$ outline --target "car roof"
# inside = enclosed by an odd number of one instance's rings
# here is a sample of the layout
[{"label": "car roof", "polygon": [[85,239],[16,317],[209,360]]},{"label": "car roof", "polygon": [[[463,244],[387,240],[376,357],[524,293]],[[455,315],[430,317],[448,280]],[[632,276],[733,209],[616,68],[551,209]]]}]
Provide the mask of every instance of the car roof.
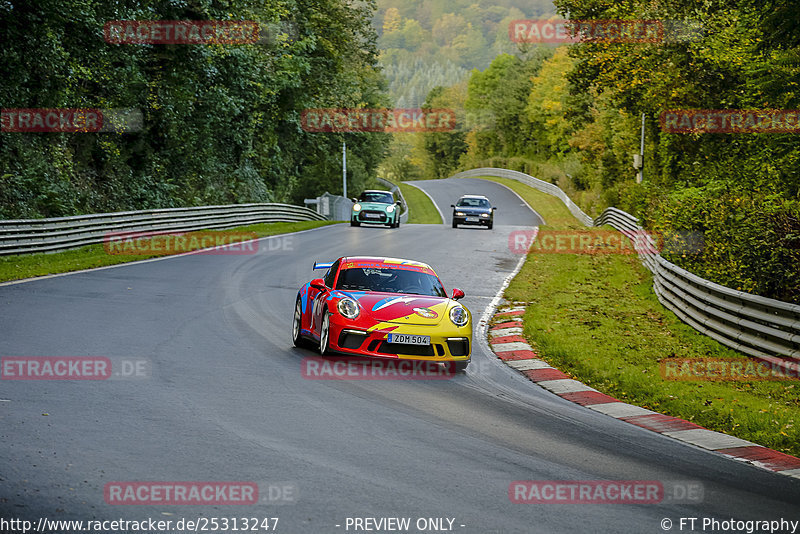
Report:
[{"label": "car roof", "polygon": [[371,267],[401,268],[413,270],[426,271],[432,274],[436,275],[435,271],[431,268],[428,264],[414,260],[376,256],[348,256],[340,258],[340,267],[347,263],[360,264],[367,264]]},{"label": "car roof", "polygon": [[361,193],[381,193],[392,194],[392,192],[391,191],[381,190],[365,190]]},{"label": "car roof", "polygon": [[465,198],[470,198],[483,199],[488,200],[488,197],[482,195],[478,195],[466,194],[467,195],[463,195],[458,199]]}]

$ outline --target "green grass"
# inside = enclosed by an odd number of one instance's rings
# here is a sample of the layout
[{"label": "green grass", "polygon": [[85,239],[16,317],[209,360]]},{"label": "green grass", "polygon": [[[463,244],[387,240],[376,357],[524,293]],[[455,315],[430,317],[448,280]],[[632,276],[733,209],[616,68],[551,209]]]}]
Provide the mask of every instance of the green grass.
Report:
[{"label": "green grass", "polygon": [[417,224],[441,224],[442,221],[438,211],[428,196],[418,188],[401,182],[397,184],[400,188],[410,210],[408,223]]},{"label": "green grass", "polygon": [[[506,290],[506,299],[529,304],[523,317],[524,335],[541,358],[578,380],[621,400],[663,413],[689,420],[707,428],[732,435],[800,457],[800,381],[675,381],[662,379],[659,362],[665,358],[748,358],[689,328],[659,303],[652,290],[652,277],[635,255],[608,254],[600,255],[530,253],[522,269]],[[547,230],[584,229],[558,199],[511,180],[493,179],[512,188],[545,218]]]},{"label": "green grass", "polygon": [[[153,255],[127,255],[109,254],[101,243],[55,253],[42,253],[7,256],[0,257],[0,282],[74,271],[99,267],[163,256],[163,254]],[[302,221],[289,223],[265,223],[223,230],[219,232],[243,232],[254,233],[259,237],[263,237],[295,232],[335,223],[331,221]],[[181,252],[191,250],[187,248]]]}]

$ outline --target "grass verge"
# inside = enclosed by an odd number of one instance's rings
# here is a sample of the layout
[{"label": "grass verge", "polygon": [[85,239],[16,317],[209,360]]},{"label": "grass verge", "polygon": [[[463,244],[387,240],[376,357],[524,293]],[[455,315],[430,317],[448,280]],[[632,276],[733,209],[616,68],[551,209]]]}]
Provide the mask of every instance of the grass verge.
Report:
[{"label": "grass verge", "polygon": [[[0,257],[0,282],[93,268],[163,256],[166,254],[138,255],[125,255],[109,254],[101,243],[55,253],[42,253],[7,256]],[[259,237],[263,237],[300,231],[336,223],[332,221],[303,221],[299,222],[275,223],[258,224],[223,230],[218,232],[243,232],[254,233]],[[179,252],[187,252],[200,247],[187,247]],[[210,229],[207,233],[216,233]]]},{"label": "grass verge", "polygon": [[[800,457],[800,381],[675,381],[662,379],[659,361],[666,358],[729,358],[747,361],[746,357],[695,331],[662,306],[652,292],[652,277],[635,255],[611,254],[598,255],[542,253],[530,252],[523,268],[506,290],[505,297],[510,300],[529,303],[524,318],[524,335],[540,357],[574,378],[623,401],[694,422],[709,429],[722,432]],[[542,228],[556,230],[587,229],[578,223],[559,200],[513,180],[486,178],[509,186],[543,216],[548,225]]]},{"label": "grass verge", "polygon": [[428,196],[418,188],[401,182],[397,184],[400,188],[410,210],[408,223],[417,224],[441,224],[442,221],[438,211]]}]

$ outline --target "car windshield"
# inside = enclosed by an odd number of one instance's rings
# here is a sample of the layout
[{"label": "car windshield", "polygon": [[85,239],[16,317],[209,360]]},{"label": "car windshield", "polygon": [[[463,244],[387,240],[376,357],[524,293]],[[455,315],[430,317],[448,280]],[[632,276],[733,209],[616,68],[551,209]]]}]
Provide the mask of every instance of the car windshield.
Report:
[{"label": "car windshield", "polygon": [[473,198],[462,198],[457,202],[457,206],[462,207],[475,207],[486,208],[490,207],[489,201],[485,199]]},{"label": "car windshield", "polygon": [[442,297],[446,297],[446,292],[438,278],[433,275],[421,272],[394,268],[351,268],[340,271],[335,289],[346,290],[375,291],[412,294]]},{"label": "car windshield", "polygon": [[392,195],[388,193],[376,192],[365,192],[360,195],[359,200],[363,202],[370,202],[391,204],[395,203]]}]

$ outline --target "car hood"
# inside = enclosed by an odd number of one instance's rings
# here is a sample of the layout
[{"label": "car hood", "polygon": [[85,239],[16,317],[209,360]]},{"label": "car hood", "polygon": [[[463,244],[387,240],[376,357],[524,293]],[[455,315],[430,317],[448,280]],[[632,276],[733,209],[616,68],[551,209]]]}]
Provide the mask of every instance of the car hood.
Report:
[{"label": "car hood", "polygon": [[344,291],[336,291],[358,301],[364,314],[376,322],[387,322],[392,323],[435,326],[439,324],[446,315],[453,302],[450,298],[416,295],[411,295],[391,293]]}]

